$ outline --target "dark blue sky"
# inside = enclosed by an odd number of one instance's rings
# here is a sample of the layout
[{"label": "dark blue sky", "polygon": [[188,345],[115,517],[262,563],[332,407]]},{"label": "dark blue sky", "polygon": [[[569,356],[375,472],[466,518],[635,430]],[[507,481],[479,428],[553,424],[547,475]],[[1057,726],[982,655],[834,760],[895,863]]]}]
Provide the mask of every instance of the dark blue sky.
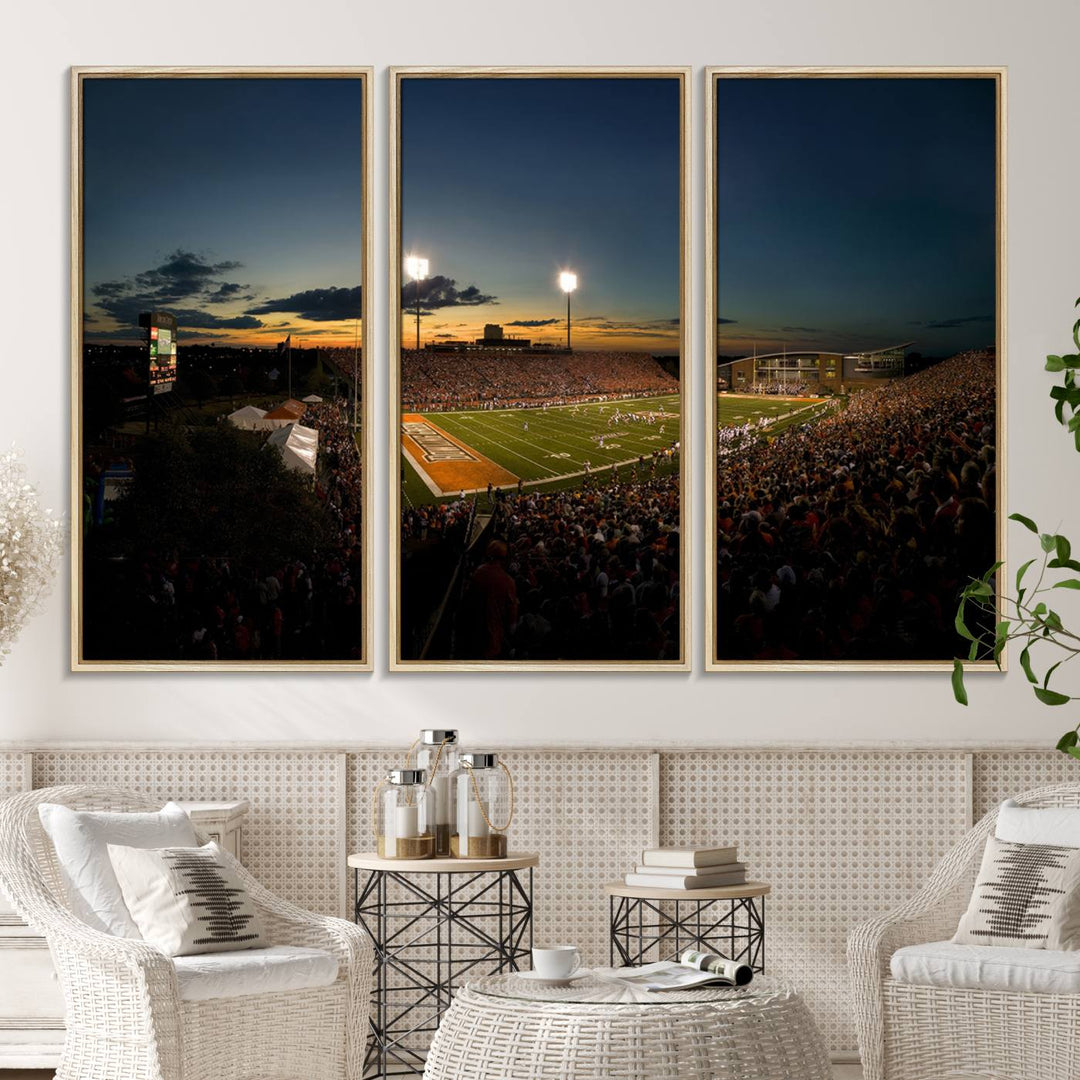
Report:
[{"label": "dark blue sky", "polygon": [[564,333],[565,299],[555,283],[560,269],[573,269],[580,277],[574,298],[575,337],[584,346],[676,350],[679,305],[679,84],[676,78],[405,78],[402,83],[402,250],[429,257],[432,275],[453,279],[457,292],[475,284],[479,298],[494,297],[498,301],[443,307],[424,320],[423,336],[471,337],[486,322],[554,323],[513,329],[515,333],[554,340]]},{"label": "dark blue sky", "polygon": [[197,335],[271,343],[288,332],[352,339],[362,268],[362,82],[353,78],[92,78],[84,81],[84,233],[87,336],[121,336],[136,308],[154,306],[180,312],[181,342]]},{"label": "dark blue sky", "polygon": [[717,229],[719,316],[718,353],[730,355],[793,348],[844,350],[915,340],[914,349],[933,356],[995,343],[995,82],[988,78],[729,78],[717,79]]}]

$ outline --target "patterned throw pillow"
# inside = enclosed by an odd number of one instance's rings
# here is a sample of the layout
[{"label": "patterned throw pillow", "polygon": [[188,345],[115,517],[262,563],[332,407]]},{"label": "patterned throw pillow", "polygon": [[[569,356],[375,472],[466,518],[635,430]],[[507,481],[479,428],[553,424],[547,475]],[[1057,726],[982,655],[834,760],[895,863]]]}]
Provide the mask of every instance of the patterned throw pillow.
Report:
[{"label": "patterned throw pillow", "polygon": [[218,845],[212,842],[200,847],[144,849],[108,844],[108,852],[127,907],[143,939],[167,955],[179,956],[267,947],[259,915],[237,874],[226,862]]},{"label": "patterned throw pillow", "polygon": [[1058,950],[1080,949],[1080,848],[1035,844],[1014,843],[990,837],[987,841],[979,874],[967,909],[952,940],[956,943]]}]

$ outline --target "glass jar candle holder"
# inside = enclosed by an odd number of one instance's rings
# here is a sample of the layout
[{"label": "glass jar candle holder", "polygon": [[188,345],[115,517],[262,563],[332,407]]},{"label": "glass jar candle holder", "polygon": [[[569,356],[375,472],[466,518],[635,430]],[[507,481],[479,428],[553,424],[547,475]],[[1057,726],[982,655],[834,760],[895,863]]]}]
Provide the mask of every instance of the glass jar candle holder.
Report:
[{"label": "glass jar candle holder", "polygon": [[375,791],[376,812],[374,825],[377,839],[377,849],[380,857],[391,859],[424,859],[433,857],[435,852],[435,823],[437,799],[427,782],[426,773],[420,769],[393,769]]},{"label": "glass jar candle holder", "polygon": [[447,857],[451,855],[450,842],[455,814],[455,803],[451,793],[452,778],[459,770],[459,757],[458,732],[453,729],[423,729],[420,734],[415,755],[416,766],[427,773],[429,788],[435,796],[435,857]]},{"label": "glass jar candle holder", "polygon": [[505,858],[508,850],[508,831],[514,815],[514,795],[512,778],[507,768],[494,753],[462,753],[459,758],[460,768],[454,780],[456,800],[456,830],[451,839],[451,852],[455,857],[485,859]]}]

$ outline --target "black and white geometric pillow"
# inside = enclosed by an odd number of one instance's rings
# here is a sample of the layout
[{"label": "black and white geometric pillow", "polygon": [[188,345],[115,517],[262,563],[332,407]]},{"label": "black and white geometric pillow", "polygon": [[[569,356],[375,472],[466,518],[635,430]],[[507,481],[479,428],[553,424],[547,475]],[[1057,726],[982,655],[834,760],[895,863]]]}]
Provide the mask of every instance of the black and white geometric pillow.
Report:
[{"label": "black and white geometric pillow", "polygon": [[985,848],[982,863],[967,910],[960,922],[953,941],[959,943],[1061,950],[1080,948],[1080,849],[1040,844],[1018,844],[989,837]]},{"label": "black and white geometric pillow", "polygon": [[145,849],[109,845],[109,855],[129,911],[144,940],[166,954],[176,956],[264,947],[267,943],[257,911],[238,876],[226,862],[219,847],[212,842],[200,847]]}]

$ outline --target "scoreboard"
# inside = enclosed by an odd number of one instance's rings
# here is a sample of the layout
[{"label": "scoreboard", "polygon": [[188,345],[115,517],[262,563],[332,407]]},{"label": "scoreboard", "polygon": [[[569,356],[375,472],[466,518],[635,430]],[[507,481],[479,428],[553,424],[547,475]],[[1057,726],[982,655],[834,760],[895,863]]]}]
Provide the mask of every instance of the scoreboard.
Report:
[{"label": "scoreboard", "polygon": [[177,323],[174,316],[165,312],[150,312],[139,315],[139,324],[147,329],[148,371],[149,392],[155,395],[172,391],[177,377]]}]

